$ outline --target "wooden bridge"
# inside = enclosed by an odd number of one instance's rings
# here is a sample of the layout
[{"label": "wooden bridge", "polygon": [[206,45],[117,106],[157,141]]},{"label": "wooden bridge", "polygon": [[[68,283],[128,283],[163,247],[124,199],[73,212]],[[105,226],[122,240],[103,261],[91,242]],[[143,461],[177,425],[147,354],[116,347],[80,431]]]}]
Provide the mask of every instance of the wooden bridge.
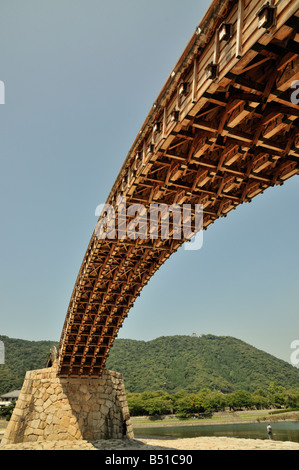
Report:
[{"label": "wooden bridge", "polygon": [[[224,217],[240,204],[250,201],[269,187],[282,184],[287,179],[299,173],[299,141],[298,137],[299,117],[299,6],[297,0],[215,0],[196,30],[156,100],[131,148],[106,202],[118,212],[117,200],[120,196],[125,197],[127,205],[142,204],[148,210],[150,204],[192,204],[202,204],[204,230],[220,217]],[[74,287],[64,325],[58,352],[58,376],[99,376],[103,370],[109,351],[120,328],[135,300],[154,273],[185,241],[184,237],[174,237],[171,225],[169,238],[146,238],[119,237],[99,239],[95,231],[91,239]]]}]

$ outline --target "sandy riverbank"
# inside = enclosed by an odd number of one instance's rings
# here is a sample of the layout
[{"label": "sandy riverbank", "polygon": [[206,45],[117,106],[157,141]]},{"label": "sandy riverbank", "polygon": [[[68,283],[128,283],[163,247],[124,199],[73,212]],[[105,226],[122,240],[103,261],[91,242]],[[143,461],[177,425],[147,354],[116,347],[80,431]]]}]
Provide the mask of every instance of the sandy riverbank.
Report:
[{"label": "sandy riverbank", "polygon": [[[299,443],[287,441],[271,441],[267,439],[252,439],[220,437],[196,437],[194,438],[170,439],[140,439],[104,440],[92,442],[84,441],[69,441],[29,443],[24,443],[5,446],[0,444],[0,450],[100,450],[195,450],[299,450]],[[234,415],[230,413],[230,423],[259,421],[263,416],[259,416],[258,420],[253,420],[252,414],[242,412],[241,416],[238,412]],[[135,428],[147,426],[159,426],[176,425],[173,421],[169,423],[161,421],[152,423],[149,419],[146,424],[143,419],[132,419]],[[294,413],[286,413],[282,415],[273,415],[271,421],[293,420],[297,420],[299,411]],[[206,420],[206,424],[224,424],[226,416],[218,414],[218,419],[210,419]],[[0,441],[8,423],[4,421],[0,421]],[[199,424],[196,419],[197,423],[189,422],[189,425]],[[270,416],[267,416],[266,420],[269,421]],[[181,421],[178,425],[183,425]]]},{"label": "sandy riverbank", "polygon": [[82,441],[69,441],[30,443],[26,443],[2,446],[0,445],[0,451],[11,450],[105,450],[111,450],[115,451],[120,450],[191,450],[295,450],[299,451],[299,443],[251,439],[241,439],[221,437],[199,437],[197,438],[190,438],[169,440],[144,439],[103,440],[94,442]]}]

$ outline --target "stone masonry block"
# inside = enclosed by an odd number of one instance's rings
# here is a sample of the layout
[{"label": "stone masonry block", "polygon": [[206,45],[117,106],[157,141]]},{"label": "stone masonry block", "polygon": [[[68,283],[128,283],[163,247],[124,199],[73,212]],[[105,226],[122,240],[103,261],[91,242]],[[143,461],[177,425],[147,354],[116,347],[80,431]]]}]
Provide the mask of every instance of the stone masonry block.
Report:
[{"label": "stone masonry block", "polygon": [[78,440],[120,439],[125,433],[127,438],[134,438],[133,431],[130,420],[122,374],[104,370],[100,378],[59,378],[56,374],[56,364],[49,368],[27,372],[20,395],[15,407],[14,411],[2,440],[2,444],[12,444],[24,442],[49,441],[65,439]]}]

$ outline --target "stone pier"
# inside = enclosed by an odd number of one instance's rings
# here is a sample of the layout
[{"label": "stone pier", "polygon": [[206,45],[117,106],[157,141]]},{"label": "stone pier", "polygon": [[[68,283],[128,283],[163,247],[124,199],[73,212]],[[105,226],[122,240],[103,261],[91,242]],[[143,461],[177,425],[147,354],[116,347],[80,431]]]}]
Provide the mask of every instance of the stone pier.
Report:
[{"label": "stone pier", "polygon": [[122,374],[105,370],[99,378],[61,378],[56,375],[56,363],[51,367],[27,372],[25,378],[22,389],[11,418],[1,443],[3,445],[27,442],[71,440],[83,440],[94,441],[102,439],[121,439],[122,437],[133,438],[133,430],[130,419]]}]

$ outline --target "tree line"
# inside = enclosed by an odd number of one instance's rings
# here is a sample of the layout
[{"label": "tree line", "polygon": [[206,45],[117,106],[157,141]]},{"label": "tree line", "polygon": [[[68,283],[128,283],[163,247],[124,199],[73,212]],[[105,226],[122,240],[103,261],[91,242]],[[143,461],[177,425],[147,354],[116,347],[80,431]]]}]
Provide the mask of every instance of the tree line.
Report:
[{"label": "tree line", "polygon": [[[243,390],[239,390],[229,393],[225,393],[207,388],[204,388],[195,393],[189,393],[184,390],[171,394],[163,390],[138,393],[131,393],[127,392],[127,398],[130,414],[132,416],[159,416],[172,414],[184,418],[204,413],[223,411],[227,409],[231,411],[257,409],[286,409],[299,410],[299,388],[294,388],[289,390],[273,382],[265,389],[258,389],[253,393]],[[5,418],[9,420],[14,409],[15,403],[13,403],[9,406],[0,408],[0,418]]]},{"label": "tree line", "polygon": [[280,386],[275,383],[271,383],[267,389],[258,389],[253,393],[243,390],[239,390],[225,394],[219,391],[206,388],[201,389],[196,393],[189,393],[185,391],[170,394],[164,390],[159,391],[136,393],[127,393],[128,404],[131,416],[155,416],[173,414],[183,417],[194,415],[201,413],[208,413],[220,411],[227,409],[233,411],[244,409],[248,410],[253,409],[270,409],[274,408],[299,409],[299,388],[288,390]]}]

